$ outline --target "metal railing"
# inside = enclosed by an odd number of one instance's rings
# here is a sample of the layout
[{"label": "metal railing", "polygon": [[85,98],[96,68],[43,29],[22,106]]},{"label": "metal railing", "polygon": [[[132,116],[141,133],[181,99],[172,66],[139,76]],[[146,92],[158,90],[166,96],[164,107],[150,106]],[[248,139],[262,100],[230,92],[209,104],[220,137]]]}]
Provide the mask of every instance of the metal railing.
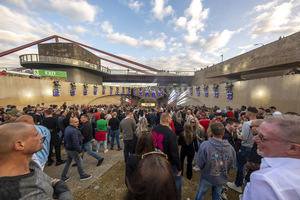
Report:
[{"label": "metal railing", "polygon": [[[143,71],[151,73],[146,75],[164,76],[194,76],[195,71],[162,71],[154,72],[149,70],[145,70]],[[111,70],[111,74],[118,75],[145,75],[145,73],[143,72],[132,70],[112,69]]]},{"label": "metal railing", "polygon": [[145,72],[149,72],[150,73],[146,75],[161,76],[194,76],[195,71],[177,71],[159,70],[158,72],[154,72],[149,70],[145,70],[144,69],[144,72],[127,69],[128,70],[118,69],[110,69],[107,67],[100,65],[75,59],[61,57],[47,56],[42,56],[38,54],[24,54],[19,57],[20,61],[20,64],[33,63],[43,63],[56,64],[73,66],[96,70],[104,73],[118,75],[145,75]]},{"label": "metal railing", "polygon": [[75,59],[61,57],[47,56],[42,56],[38,54],[24,54],[19,57],[20,59],[20,63],[21,65],[27,63],[44,63],[55,64],[68,65],[73,66],[86,68],[95,70],[103,72],[109,74],[111,74],[111,70],[109,68],[99,65],[83,61]]}]

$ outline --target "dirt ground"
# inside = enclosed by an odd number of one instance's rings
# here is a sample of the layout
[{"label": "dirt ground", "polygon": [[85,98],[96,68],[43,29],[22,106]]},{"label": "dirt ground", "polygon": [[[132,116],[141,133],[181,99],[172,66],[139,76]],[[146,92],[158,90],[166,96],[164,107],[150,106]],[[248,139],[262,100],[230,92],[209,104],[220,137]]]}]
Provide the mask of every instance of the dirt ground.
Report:
[{"label": "dirt ground", "polygon": [[[75,200],[92,200],[96,199],[111,200],[118,200],[123,199],[125,194],[127,190],[125,183],[125,165],[124,161],[119,161],[105,173],[86,188],[84,189],[79,189],[74,192],[73,196]],[[192,179],[190,180],[187,179],[185,173],[182,179],[182,199],[188,199],[186,198],[194,199],[196,194],[199,183],[200,177],[200,172],[195,172],[194,170]],[[230,189],[228,190],[227,194],[228,200],[239,200],[238,193]],[[205,200],[211,200],[211,190],[205,195]],[[233,181],[235,177],[236,171],[232,171],[230,174],[230,180]]]}]

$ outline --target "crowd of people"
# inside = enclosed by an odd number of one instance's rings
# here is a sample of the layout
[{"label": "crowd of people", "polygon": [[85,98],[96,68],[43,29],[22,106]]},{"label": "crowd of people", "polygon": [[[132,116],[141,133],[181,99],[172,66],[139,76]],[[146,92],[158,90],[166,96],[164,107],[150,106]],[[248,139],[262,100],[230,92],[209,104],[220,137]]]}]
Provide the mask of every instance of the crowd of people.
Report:
[{"label": "crowd of people", "polygon": [[[128,189],[123,199],[181,199],[182,175],[191,180],[194,171],[200,171],[201,175],[195,200],[203,199],[209,189],[212,188],[212,199],[226,199],[227,186],[240,194],[240,199],[300,199],[300,194],[298,166],[300,166],[300,118],[297,113],[291,112],[283,114],[273,106],[266,109],[249,106],[243,106],[239,109],[233,109],[228,106],[223,110],[217,107],[209,108],[205,106],[193,106],[161,107],[157,108],[145,107],[106,105],[53,105],[47,107],[44,103],[33,106],[29,105],[20,110],[13,105],[8,105],[0,108],[0,199],[10,199],[10,194],[14,192],[14,199],[50,199],[54,198],[63,199],[73,199],[71,194],[65,183],[71,178],[67,173],[71,165],[78,168],[79,180],[87,180],[93,176],[84,171],[83,166],[84,151],[96,159],[96,166],[100,166],[105,159],[99,154],[114,150],[116,139],[117,151],[123,150],[126,165],[125,176],[125,183]],[[55,166],[65,164],[60,179],[53,179],[46,175],[43,171],[45,165],[50,166],[54,164],[53,154],[56,158]],[[237,168],[235,182],[229,182],[229,171]],[[65,149],[67,156],[65,161],[61,156],[61,148]],[[123,149],[120,143],[121,139],[124,144]],[[197,164],[193,167],[194,158]]]}]

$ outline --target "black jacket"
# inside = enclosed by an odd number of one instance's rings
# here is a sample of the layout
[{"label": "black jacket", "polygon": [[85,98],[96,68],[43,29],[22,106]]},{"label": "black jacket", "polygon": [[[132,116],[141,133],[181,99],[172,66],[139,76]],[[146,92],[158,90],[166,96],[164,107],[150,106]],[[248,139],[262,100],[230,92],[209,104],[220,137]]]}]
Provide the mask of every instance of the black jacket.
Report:
[{"label": "black jacket", "polygon": [[241,141],[240,139],[236,137],[234,138],[231,133],[228,132],[226,128],[225,129],[225,134],[224,132],[223,140],[227,140],[232,146],[235,149],[236,153],[238,152],[241,146],[242,139]]},{"label": "black jacket", "polygon": [[84,138],[83,140],[83,144],[87,143],[88,142],[93,139],[93,129],[91,124],[88,120],[87,122],[83,123],[80,129],[81,133]]},{"label": "black jacket", "polygon": [[169,162],[172,164],[170,165],[175,165],[178,171],[181,171],[182,169],[179,159],[178,142],[175,134],[171,128],[170,127],[159,124],[160,125],[155,126],[152,131],[154,142],[155,149],[164,153],[167,154]]}]

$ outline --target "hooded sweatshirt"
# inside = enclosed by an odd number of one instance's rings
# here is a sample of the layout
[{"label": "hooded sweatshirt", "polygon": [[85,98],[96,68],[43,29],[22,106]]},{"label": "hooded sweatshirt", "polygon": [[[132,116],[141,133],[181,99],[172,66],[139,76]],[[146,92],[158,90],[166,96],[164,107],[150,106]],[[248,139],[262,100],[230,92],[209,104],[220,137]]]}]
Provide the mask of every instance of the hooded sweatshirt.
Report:
[{"label": "hooded sweatshirt", "polygon": [[214,138],[209,138],[209,140],[202,143],[199,151],[197,157],[197,164],[201,170],[201,176],[214,185],[223,185],[229,181],[228,175],[231,169],[236,169],[236,154],[234,149],[227,140],[220,141]]}]

